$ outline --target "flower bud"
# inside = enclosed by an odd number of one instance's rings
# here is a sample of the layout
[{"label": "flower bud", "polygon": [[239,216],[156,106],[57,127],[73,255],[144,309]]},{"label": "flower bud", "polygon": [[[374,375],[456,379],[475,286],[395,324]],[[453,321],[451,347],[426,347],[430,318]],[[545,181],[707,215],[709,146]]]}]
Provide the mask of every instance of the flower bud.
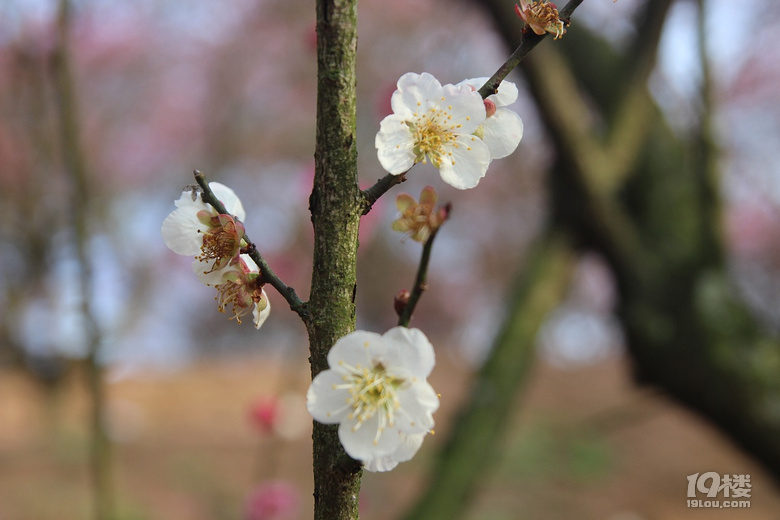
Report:
[{"label": "flower bud", "polygon": [[411,196],[407,194],[400,194],[397,198],[396,203],[401,215],[392,225],[393,230],[407,233],[413,240],[423,243],[427,241],[431,234],[441,226],[446,219],[448,211],[443,212],[435,207],[438,197],[433,187],[427,186],[422,191],[418,202]]},{"label": "flower bud", "polygon": [[496,109],[497,109],[495,102],[489,99],[485,99],[483,102],[485,107],[486,113],[486,115],[488,118],[492,116],[496,113]]},{"label": "flower bud", "polygon": [[396,313],[400,316],[405,309],[411,296],[409,290],[403,289],[398,292],[394,298],[394,308]]},{"label": "flower bud", "polygon": [[566,33],[565,23],[559,17],[557,6],[553,3],[546,0],[520,0],[520,4],[515,4],[515,12],[527,25],[536,35],[543,35],[547,33],[553,34],[555,39],[558,39]]}]

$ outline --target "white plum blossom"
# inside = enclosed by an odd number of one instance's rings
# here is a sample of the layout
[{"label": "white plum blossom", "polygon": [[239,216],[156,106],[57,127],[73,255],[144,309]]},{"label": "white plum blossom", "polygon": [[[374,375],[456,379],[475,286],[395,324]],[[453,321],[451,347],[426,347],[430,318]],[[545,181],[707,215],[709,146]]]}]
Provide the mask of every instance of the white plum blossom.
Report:
[{"label": "white plum blossom", "polygon": [[213,182],[208,184],[213,193],[222,203],[229,214],[220,214],[209,204],[203,201],[198,190],[183,190],[181,197],[175,203],[176,209],[167,216],[162,225],[161,232],[165,244],[177,254],[194,257],[192,267],[198,279],[204,284],[215,288],[218,293],[217,301],[220,312],[225,312],[229,305],[232,309],[232,318],[241,324],[241,317],[252,311],[255,327],[259,329],[270,313],[270,305],[264,290],[259,268],[249,256],[241,253],[241,248],[246,245],[242,221],[245,217],[245,211],[240,200],[231,189],[219,183]]},{"label": "white plum blossom", "polygon": [[566,32],[566,23],[560,19],[557,5],[547,0],[519,0],[521,4],[515,4],[515,12],[527,25],[536,35],[543,35],[547,33],[553,34],[555,39],[561,38]]},{"label": "white plum blossom", "polygon": [[[484,101],[487,116],[485,120],[475,132],[477,136],[481,137],[490,150],[491,159],[499,159],[508,156],[515,150],[523,136],[523,123],[519,115],[513,111],[505,107],[515,102],[518,96],[518,89],[514,83],[504,80],[499,86],[496,93],[488,96]],[[489,77],[484,77],[464,80],[457,85],[467,85],[477,90],[488,81]]]},{"label": "white plum blossom", "polygon": [[458,189],[467,189],[475,187],[484,175],[490,162],[489,148],[479,139],[472,135],[485,120],[485,109],[481,96],[467,85],[443,85],[429,73],[407,73],[400,78],[391,99],[393,113],[382,120],[375,142],[380,163],[385,170],[394,175],[404,174],[416,163],[429,161],[439,169],[439,173],[445,182]]},{"label": "white plum blossom", "polygon": [[224,269],[217,271],[204,271],[198,262],[192,263],[196,275],[201,282],[216,289],[218,293],[218,307],[221,312],[225,312],[229,304],[232,308],[233,318],[241,324],[241,318],[251,310],[253,314],[253,323],[258,330],[270,314],[271,306],[261,282],[259,269],[253,260],[246,254],[242,254]]},{"label": "white plum blossom", "polygon": [[316,421],[327,424],[339,424],[339,438],[345,450],[352,458],[362,461],[368,471],[388,471],[399,463],[411,459],[419,449],[425,436],[434,426],[433,414],[439,407],[439,398],[426,379],[431,372],[435,363],[433,347],[421,330],[395,326],[383,335],[364,331],[356,331],[339,339],[327,354],[329,369],[321,372],[314,378],[307,393],[307,408]]},{"label": "white plum blossom", "polygon": [[245,211],[240,200],[232,190],[223,184],[213,182],[208,184],[214,194],[223,204],[230,215],[221,215],[210,205],[203,201],[198,192],[194,190],[185,190],[175,203],[176,209],[167,216],[162,225],[161,231],[164,242],[174,252],[181,255],[195,257],[194,265],[214,261],[209,267],[215,271],[222,269],[238,256],[244,229],[241,223],[245,217]]}]

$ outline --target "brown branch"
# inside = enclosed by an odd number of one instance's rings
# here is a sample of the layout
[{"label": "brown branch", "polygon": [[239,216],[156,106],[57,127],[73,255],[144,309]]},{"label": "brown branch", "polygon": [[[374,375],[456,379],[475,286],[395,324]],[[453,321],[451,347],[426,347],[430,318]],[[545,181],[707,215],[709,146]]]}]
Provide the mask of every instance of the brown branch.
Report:
[{"label": "brown branch", "polygon": [[[523,31],[519,45],[507,60],[479,90],[479,92],[483,99],[497,92],[500,84],[519,64],[533,48],[546,38],[548,34],[538,35],[531,31]],[[584,0],[571,0],[564,8],[559,11],[559,17],[568,25],[570,18],[574,11]]]},{"label": "brown branch", "polygon": [[[245,233],[244,239],[247,243],[246,252],[257,265],[260,271],[260,278],[262,282],[270,285],[276,289],[285,299],[288,303],[292,311],[296,312],[305,323],[309,322],[310,317],[307,304],[300,299],[293,288],[286,285],[275,273],[259,252],[254,244]],[[211,205],[221,214],[229,214],[225,207],[214,194],[210,187],[205,174],[195,169],[194,175],[197,182],[201,189],[201,196],[203,201]]]},{"label": "brown branch", "polygon": [[406,174],[408,171],[399,175],[392,174],[388,174],[381,178],[371,187],[361,192],[361,196],[363,197],[363,208],[362,215],[365,215],[370,212],[375,202],[383,195],[393,187],[401,183],[406,181]]},{"label": "brown branch", "polygon": [[[519,45],[507,60],[479,90],[480,95],[484,98],[496,93],[500,84],[506,77],[526,56],[526,55],[548,35],[537,35],[531,31],[524,31]],[[393,187],[406,180],[405,176],[407,172],[398,176],[389,174],[381,178],[371,187],[362,191],[363,203],[363,215],[367,214],[378,199]],[[585,0],[571,0],[564,8],[559,11],[560,18],[568,24],[573,11]]]},{"label": "brown branch", "polygon": [[[399,316],[398,326],[408,327],[413,313],[422,294],[427,288],[427,274],[433,242],[440,228],[433,228],[428,238],[424,243],[420,261],[414,285],[409,298]],[[447,203],[447,216],[451,210],[451,204]]]},{"label": "brown branch", "polygon": [[57,45],[53,53],[54,92],[59,113],[58,122],[65,173],[72,186],[71,202],[74,245],[79,269],[78,275],[80,310],[83,322],[87,354],[85,362],[88,389],[90,397],[91,466],[94,489],[94,519],[107,520],[113,517],[115,512],[115,500],[113,480],[113,452],[106,428],[106,391],[102,365],[98,359],[102,335],[90,301],[95,288],[92,262],[89,250],[89,220],[93,197],[90,187],[90,176],[80,141],[81,133],[76,88],[70,64],[71,54],[69,45],[72,13],[69,0],[59,0],[57,19]]},{"label": "brown branch", "polygon": [[[327,356],[330,349],[338,339],[355,330],[356,308],[358,229],[363,208],[357,173],[356,99],[357,0],[316,0],[317,56],[317,106],[314,180],[309,205],[314,233],[313,266],[309,309],[312,317],[308,324],[311,372],[312,377],[329,368]],[[363,464],[348,456],[340,443],[337,426],[314,422],[312,435],[314,488],[314,520],[353,520],[358,518],[358,500]]]}]

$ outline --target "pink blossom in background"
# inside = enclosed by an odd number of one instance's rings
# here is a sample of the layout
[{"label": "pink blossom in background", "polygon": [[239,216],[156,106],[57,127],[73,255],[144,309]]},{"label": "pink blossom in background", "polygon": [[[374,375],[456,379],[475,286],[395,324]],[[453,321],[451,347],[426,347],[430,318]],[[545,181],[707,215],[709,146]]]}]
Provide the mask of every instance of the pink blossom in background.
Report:
[{"label": "pink blossom in background", "polygon": [[780,220],[772,207],[771,203],[764,200],[753,200],[737,205],[727,214],[727,234],[730,245],[736,253],[746,256],[758,256],[768,254],[780,243],[776,238],[780,229]]},{"label": "pink blossom in background", "polygon": [[316,23],[312,23],[305,33],[305,47],[314,53],[316,53],[317,48],[317,40]]},{"label": "pink blossom in background", "polygon": [[279,417],[279,401],[274,397],[264,397],[252,404],[250,410],[250,417],[252,425],[261,433],[266,434],[273,432]]},{"label": "pink blossom in background", "polygon": [[300,508],[300,500],[297,488],[286,481],[267,481],[258,485],[248,497],[245,508],[245,520],[291,520],[297,516]]},{"label": "pink blossom in background", "polygon": [[392,96],[396,89],[396,84],[393,82],[387,82],[377,93],[375,103],[375,109],[378,117],[381,119],[392,113],[392,109],[391,102]]}]

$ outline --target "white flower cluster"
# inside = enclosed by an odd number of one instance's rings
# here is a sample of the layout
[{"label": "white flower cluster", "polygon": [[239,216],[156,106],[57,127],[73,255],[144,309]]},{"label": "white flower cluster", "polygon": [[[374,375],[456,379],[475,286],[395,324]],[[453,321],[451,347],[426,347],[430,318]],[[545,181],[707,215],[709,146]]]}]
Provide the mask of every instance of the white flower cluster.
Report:
[{"label": "white flower cluster", "polygon": [[216,197],[222,202],[229,214],[221,215],[211,206],[203,201],[197,192],[186,189],[175,203],[176,209],[165,218],[161,231],[164,242],[174,252],[181,255],[194,257],[193,269],[199,280],[206,285],[215,287],[219,294],[219,310],[223,311],[231,304],[234,316],[239,323],[242,316],[252,310],[255,327],[259,329],[270,313],[270,304],[260,282],[259,268],[248,255],[239,253],[245,231],[241,222],[245,217],[245,211],[240,200],[231,189],[219,183],[214,182],[208,184]]},{"label": "white flower cluster", "polygon": [[421,446],[425,435],[432,430],[434,423],[432,415],[438,408],[440,399],[426,380],[435,363],[433,347],[421,330],[396,327],[382,335],[364,331],[355,331],[338,340],[328,353],[329,368],[315,377],[307,393],[307,409],[317,421],[327,424],[339,424],[338,434],[345,451],[352,457],[363,462],[368,471],[389,471],[399,463],[411,459]]},{"label": "white flower cluster", "polygon": [[[434,349],[426,336],[418,329],[395,327],[383,335],[358,330],[339,339],[328,353],[329,368],[314,378],[307,392],[307,408],[316,421],[327,424],[339,424],[339,438],[347,454],[363,463],[368,471],[387,471],[414,456],[434,426],[433,413],[439,408],[439,398],[427,381],[435,363]],[[438,168],[443,181],[458,189],[470,189],[478,184],[493,159],[506,157],[516,149],[523,135],[523,122],[516,113],[505,107],[516,100],[518,92],[514,84],[504,81],[496,93],[483,100],[477,90],[488,78],[468,79],[456,85],[443,85],[430,74],[407,73],[399,79],[391,100],[393,113],[382,120],[375,142],[380,163],[390,174],[401,175],[417,163],[429,162]],[[256,327],[260,328],[270,311],[258,266],[241,250],[249,244],[244,238],[244,208],[233,191],[218,183],[210,183],[211,190],[223,203],[228,214],[219,214],[194,191],[184,191],[176,204],[176,209],[163,221],[162,234],[165,242],[175,253],[194,257],[193,268],[200,281],[218,290],[220,311],[230,304],[237,320],[251,309]],[[446,218],[446,210],[435,212],[436,194],[431,188],[421,196],[420,204],[408,196],[398,199],[402,217],[394,225],[396,229],[412,232],[422,241]]]},{"label": "white flower cluster", "polygon": [[504,80],[496,93],[483,100],[477,90],[488,78],[468,79],[456,85],[443,85],[429,73],[407,73],[400,78],[391,99],[393,113],[382,120],[375,142],[380,163],[385,170],[394,175],[405,174],[414,164],[430,162],[437,167],[443,180],[455,188],[464,189],[474,188],[485,174],[492,159],[505,157],[514,151],[523,136],[523,124],[518,114],[504,107],[517,99],[518,91],[514,84]]}]

